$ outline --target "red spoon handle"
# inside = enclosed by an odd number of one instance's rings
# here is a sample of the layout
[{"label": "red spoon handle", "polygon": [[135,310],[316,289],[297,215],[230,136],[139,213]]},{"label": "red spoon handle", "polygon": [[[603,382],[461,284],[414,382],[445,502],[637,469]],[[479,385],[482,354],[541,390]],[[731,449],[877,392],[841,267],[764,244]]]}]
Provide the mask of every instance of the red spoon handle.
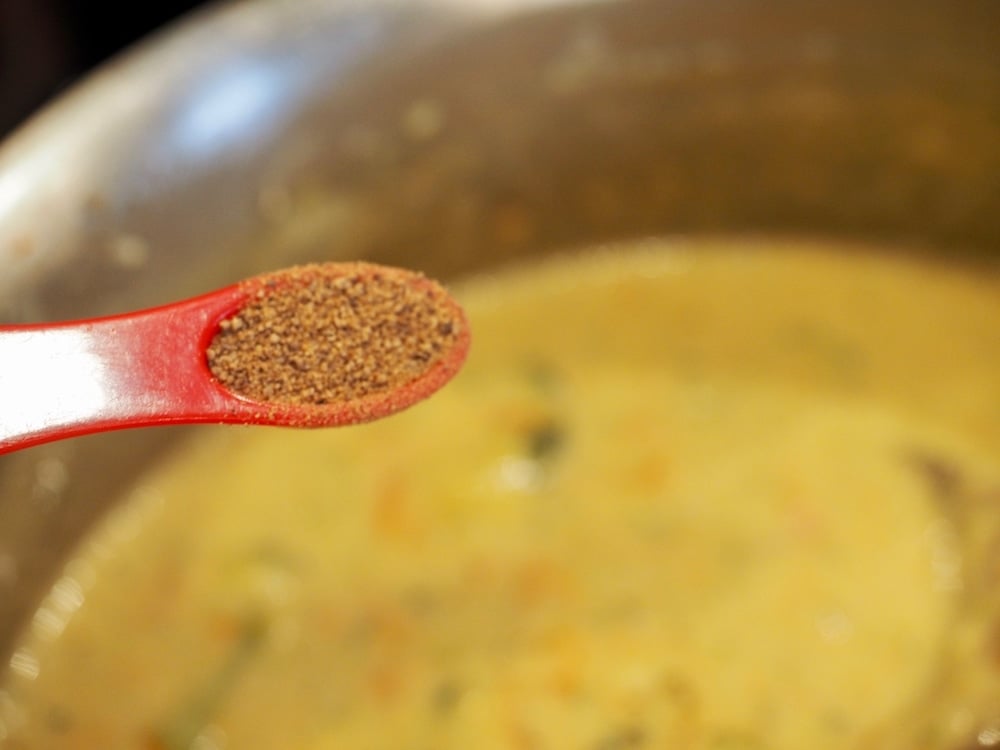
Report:
[{"label": "red spoon handle", "polygon": [[247,293],[237,285],[207,295],[167,306],[114,317],[59,324],[0,327],[0,453],[46,441],[110,429],[181,422],[231,421],[260,410],[260,405],[242,401],[216,384],[208,370],[204,352],[219,320],[240,307]]}]

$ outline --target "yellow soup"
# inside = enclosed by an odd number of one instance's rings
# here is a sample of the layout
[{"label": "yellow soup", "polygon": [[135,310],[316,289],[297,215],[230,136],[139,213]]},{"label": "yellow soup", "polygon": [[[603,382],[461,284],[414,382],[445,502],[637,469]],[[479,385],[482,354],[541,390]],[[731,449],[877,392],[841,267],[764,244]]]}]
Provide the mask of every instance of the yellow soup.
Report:
[{"label": "yellow soup", "polygon": [[207,428],[143,480],[85,545],[43,605],[16,653],[0,697],[0,732],[9,748],[481,750],[631,749],[780,750],[952,748],[1000,743],[1000,288],[994,276],[809,244],[718,242],[648,244],[597,252],[469,281],[457,289],[474,327],[473,353],[458,380],[428,402],[384,422],[337,431]]}]

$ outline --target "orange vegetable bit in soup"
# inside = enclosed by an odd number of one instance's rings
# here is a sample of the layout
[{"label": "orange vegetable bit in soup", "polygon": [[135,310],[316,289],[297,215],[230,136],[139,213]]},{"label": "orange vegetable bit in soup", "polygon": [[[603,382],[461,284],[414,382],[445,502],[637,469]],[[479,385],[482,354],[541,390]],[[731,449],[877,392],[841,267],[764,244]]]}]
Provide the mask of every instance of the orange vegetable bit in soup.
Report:
[{"label": "orange vegetable bit in soup", "polygon": [[1000,285],[995,277],[907,259],[808,244],[719,240],[614,248],[470,280],[459,291],[477,338],[470,359],[456,381],[425,404],[386,421],[349,429],[315,432],[207,429],[144,478],[68,567],[17,649],[0,696],[0,733],[9,748],[199,748],[617,750],[628,748],[954,750],[1000,733],[996,551],[1000,542]]}]

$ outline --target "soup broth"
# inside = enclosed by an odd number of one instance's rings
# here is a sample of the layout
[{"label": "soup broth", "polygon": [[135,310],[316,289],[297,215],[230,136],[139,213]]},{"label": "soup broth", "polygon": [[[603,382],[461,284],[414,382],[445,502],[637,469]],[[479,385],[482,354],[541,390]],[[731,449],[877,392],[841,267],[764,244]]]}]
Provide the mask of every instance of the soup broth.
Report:
[{"label": "soup broth", "polygon": [[511,749],[515,750],[959,748],[1000,728],[997,553],[1000,548],[1000,287],[994,277],[893,256],[803,242],[659,241],[598,250],[468,280],[455,290],[470,316],[474,342],[466,368],[449,387],[408,412],[371,425],[327,431],[207,427],[144,478],[85,543],[39,611],[14,656],[0,696],[0,735],[11,750],[89,748]]}]

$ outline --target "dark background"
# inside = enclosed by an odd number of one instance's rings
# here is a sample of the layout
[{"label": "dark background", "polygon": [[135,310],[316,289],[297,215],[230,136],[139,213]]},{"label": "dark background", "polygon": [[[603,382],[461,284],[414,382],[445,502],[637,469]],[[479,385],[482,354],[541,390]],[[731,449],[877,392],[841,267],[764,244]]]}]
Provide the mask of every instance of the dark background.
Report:
[{"label": "dark background", "polygon": [[113,3],[100,0],[0,0],[0,138],[6,135],[33,112],[90,69],[126,46],[195,7],[206,4],[204,0],[117,0]]}]

